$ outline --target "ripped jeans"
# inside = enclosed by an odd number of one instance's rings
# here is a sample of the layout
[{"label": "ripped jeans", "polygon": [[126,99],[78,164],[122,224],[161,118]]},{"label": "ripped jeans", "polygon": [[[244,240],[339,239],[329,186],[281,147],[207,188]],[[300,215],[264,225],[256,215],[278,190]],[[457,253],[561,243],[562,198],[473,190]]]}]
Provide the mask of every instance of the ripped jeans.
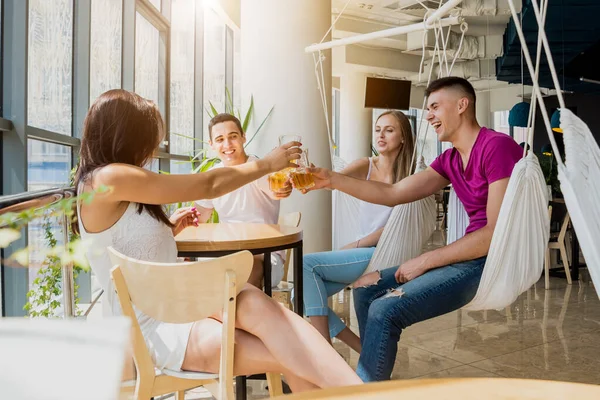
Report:
[{"label": "ripped jeans", "polygon": [[354,304],[359,326],[362,349],[357,368],[357,374],[365,382],[386,380],[390,379],[397,353],[398,343],[402,330],[415,323],[439,316],[455,310],[469,303],[475,296],[484,267],[486,257],[475,259],[434,269],[406,283],[399,285],[394,278],[397,267],[382,270],[380,280],[374,285],[354,289]]}]

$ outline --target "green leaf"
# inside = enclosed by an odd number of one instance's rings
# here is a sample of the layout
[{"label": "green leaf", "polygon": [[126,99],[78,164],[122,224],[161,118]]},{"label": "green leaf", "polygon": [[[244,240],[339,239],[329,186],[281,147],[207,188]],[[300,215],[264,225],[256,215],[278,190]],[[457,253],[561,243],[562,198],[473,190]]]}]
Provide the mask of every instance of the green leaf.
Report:
[{"label": "green leaf", "polygon": [[212,113],[213,113],[212,116],[213,117],[219,114],[219,113],[214,106],[210,100],[209,103]]},{"label": "green leaf", "polygon": [[232,115],[234,115],[234,107],[232,98],[231,93],[228,87],[225,88],[226,92],[226,106],[225,104],[226,111],[224,112],[228,113]]},{"label": "green leaf", "polygon": [[254,107],[254,103],[253,96],[251,96],[251,100],[250,105],[247,112],[242,125],[242,130],[243,128],[244,133],[246,133],[251,120]]},{"label": "green leaf", "polygon": [[247,142],[245,145],[245,147],[249,145],[253,140],[259,132],[269,117],[273,111],[274,109],[274,105],[270,110],[266,117],[263,120],[258,127],[256,131],[251,138]]}]

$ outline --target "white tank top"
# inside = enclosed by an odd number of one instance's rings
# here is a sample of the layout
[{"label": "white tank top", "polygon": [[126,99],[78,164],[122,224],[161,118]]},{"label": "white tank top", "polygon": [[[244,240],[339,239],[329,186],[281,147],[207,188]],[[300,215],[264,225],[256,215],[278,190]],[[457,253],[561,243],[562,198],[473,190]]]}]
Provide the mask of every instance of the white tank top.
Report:
[{"label": "white tank top", "polygon": [[[379,229],[384,227],[392,211],[392,207],[375,204],[359,200],[359,233],[356,239],[357,240],[361,239]],[[373,162],[371,157],[369,159],[369,167],[366,180],[370,180]]]},{"label": "white tank top", "polygon": [[[78,219],[81,239],[91,241],[91,245],[86,253],[90,266],[104,292],[102,302],[104,316],[123,315],[110,275],[110,271],[113,266],[109,256],[107,248],[111,246],[116,250],[125,255],[139,260],[166,263],[177,263],[177,249],[171,228],[157,220],[144,210],[138,214],[138,203],[130,203],[125,212],[117,222],[109,228],[99,233],[90,233],[85,230],[81,218]],[[143,335],[151,355],[157,367],[179,370],[182,364],[192,324],[169,324],[155,320],[141,312],[136,310],[136,315]],[[78,201],[78,215],[80,215],[80,205]]]}]

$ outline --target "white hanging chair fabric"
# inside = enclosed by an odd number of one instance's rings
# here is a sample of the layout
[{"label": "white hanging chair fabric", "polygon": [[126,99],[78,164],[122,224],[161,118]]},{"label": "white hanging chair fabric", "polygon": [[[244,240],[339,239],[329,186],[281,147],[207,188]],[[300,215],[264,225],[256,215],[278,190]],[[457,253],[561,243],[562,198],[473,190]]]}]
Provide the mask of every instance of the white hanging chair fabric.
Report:
[{"label": "white hanging chair fabric", "polygon": [[[360,200],[341,191],[336,190],[332,192],[332,207],[333,221],[332,244],[333,250],[337,250],[346,245],[355,241],[359,233],[360,228],[358,215],[360,207]],[[348,164],[338,156],[333,156],[333,170],[338,172],[344,169]]]},{"label": "white hanging chair fabric", "polygon": [[536,156],[530,152],[528,156],[520,160],[514,167],[501,207],[477,293],[472,301],[462,308],[469,310],[502,309],[516,300],[518,296],[538,281],[543,270],[545,252],[549,238],[550,225],[546,182]]},{"label": "white hanging chair fabric", "polygon": [[469,223],[469,217],[462,203],[458,198],[453,188],[451,186],[449,197],[447,211],[447,244],[451,244],[464,236]]},{"label": "white hanging chair fabric", "polygon": [[[433,233],[435,229],[436,213],[436,204],[434,196],[429,196],[425,198],[411,203],[403,204],[394,207],[387,222],[368,266],[363,274],[400,265],[409,260],[421,254],[423,246]],[[416,170],[419,172],[427,168],[422,157]]]},{"label": "white hanging chair fabric", "polygon": [[563,195],[586,262],[587,267],[599,297],[600,297],[600,249],[597,244],[600,233],[600,209],[597,204],[600,197],[600,149],[589,128],[582,120],[566,108],[561,108],[560,113],[560,125],[563,130],[566,162],[564,166],[559,165],[558,174]]},{"label": "white hanging chair fabric", "polygon": [[538,62],[540,47],[544,50],[560,106],[560,120],[564,141],[566,162],[563,161],[555,140],[547,110],[539,87],[537,71],[533,66],[521,25],[518,20],[513,0],[508,2],[530,74],[535,77],[532,81],[535,98],[539,101],[544,124],[555,156],[558,164],[558,176],[565,202],[573,223],[589,271],[597,293],[600,297],[600,254],[596,243],[600,233],[600,212],[597,202],[600,197],[600,149],[586,124],[569,110],[566,107],[547,37],[543,29],[548,0],[543,3],[541,12],[536,0],[530,0],[539,26],[538,51]]}]

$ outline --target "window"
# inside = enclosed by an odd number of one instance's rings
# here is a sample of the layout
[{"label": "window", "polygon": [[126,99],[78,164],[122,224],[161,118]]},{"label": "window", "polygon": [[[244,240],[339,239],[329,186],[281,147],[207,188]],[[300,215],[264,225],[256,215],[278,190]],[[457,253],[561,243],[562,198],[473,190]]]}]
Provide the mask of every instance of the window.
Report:
[{"label": "window", "polygon": [[[426,110],[416,109],[412,108],[409,113],[415,117],[415,132],[418,132],[418,136],[415,144],[417,147],[417,156],[423,155],[426,165],[431,164],[436,157],[440,154],[438,146],[437,136],[425,118],[428,116],[422,114],[427,112]],[[421,123],[421,117],[423,117],[423,121]]]},{"label": "window", "polygon": [[172,0],[171,52],[170,109],[170,152],[175,154],[188,155],[192,154],[194,149],[194,140],[181,137],[176,134],[194,137],[194,76],[195,56],[194,45],[195,23],[195,0]]},{"label": "window", "polygon": [[152,172],[159,173],[159,160],[158,158],[154,158],[144,167]]},{"label": "window", "polygon": [[28,179],[28,190],[32,191],[53,188],[69,184],[69,176],[71,169],[71,147],[30,139],[28,141],[28,171],[27,175]]},{"label": "window", "polygon": [[[207,7],[204,14],[204,70],[203,91],[204,107],[210,108],[209,102],[215,107],[218,112],[224,112],[225,108],[225,82],[226,36],[226,27],[215,11]],[[209,140],[208,133],[207,124],[204,124],[203,130],[204,134],[204,140]]]},{"label": "window", "polygon": [[510,133],[510,127],[508,122],[509,112],[511,111],[507,110],[505,111],[498,111],[494,112],[494,127],[493,129],[498,132],[501,132],[509,135]]},{"label": "window", "polygon": [[[71,160],[71,148],[66,146],[36,140],[28,139],[28,190],[32,191],[52,188],[66,185],[70,182]],[[56,240],[59,246],[64,244],[62,228],[58,217],[51,217],[47,219],[37,219],[28,224],[28,239],[30,264],[38,267],[28,268],[29,282],[29,289],[31,289],[39,269],[44,261],[41,251],[48,246],[46,235],[46,224]]]},{"label": "window", "polygon": [[170,173],[173,174],[188,174],[192,173],[192,163],[189,161],[170,160]]},{"label": "window", "polygon": [[136,12],[135,56],[135,92],[141,96],[154,102],[158,105],[159,93],[159,31],[147,20],[143,16]]},{"label": "window", "polygon": [[122,0],[92,0],[91,7],[90,58],[90,105],[94,102],[97,97],[108,90],[121,87],[122,41]]},{"label": "window", "polygon": [[72,106],[72,64],[73,42],[73,0],[29,0],[28,67],[28,125],[71,136]]}]

